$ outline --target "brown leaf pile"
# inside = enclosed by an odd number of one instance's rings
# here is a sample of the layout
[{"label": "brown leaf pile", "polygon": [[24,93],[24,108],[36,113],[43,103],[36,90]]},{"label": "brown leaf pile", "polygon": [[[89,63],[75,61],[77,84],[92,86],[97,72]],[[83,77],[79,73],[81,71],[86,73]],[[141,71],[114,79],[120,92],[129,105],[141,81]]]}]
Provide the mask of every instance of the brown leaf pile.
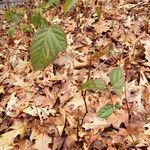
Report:
[{"label": "brown leaf pile", "polygon": [[[0,25],[0,98],[0,149],[7,150],[44,150],[96,150],[123,150],[134,149],[141,150],[150,149],[150,49],[150,0],[80,0],[78,5],[65,14],[62,9],[62,5],[47,11],[44,15],[47,20],[51,23],[56,23],[62,26],[67,36],[68,46],[67,51],[59,56],[53,65],[48,66],[45,70],[34,72],[31,66],[29,59],[30,43],[33,37],[18,30],[12,38],[8,37],[6,33],[9,24],[2,19]],[[126,77],[124,93],[120,99],[114,93],[87,91],[84,93],[78,88],[82,83],[86,82],[88,77],[89,79],[102,78],[107,83],[109,83],[108,74],[114,67],[119,65],[123,67]],[[105,104],[111,101],[115,102],[119,102],[122,108],[118,110],[107,119],[102,119],[97,116],[97,111]],[[88,110],[86,116],[84,116],[86,110],[85,105],[85,100]]]}]

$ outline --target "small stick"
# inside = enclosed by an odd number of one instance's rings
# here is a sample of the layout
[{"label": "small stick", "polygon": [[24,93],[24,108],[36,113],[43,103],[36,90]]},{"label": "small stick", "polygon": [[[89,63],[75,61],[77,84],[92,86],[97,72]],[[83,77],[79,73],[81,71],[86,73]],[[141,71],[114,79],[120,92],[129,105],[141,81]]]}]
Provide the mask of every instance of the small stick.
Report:
[{"label": "small stick", "polygon": [[84,120],[85,117],[88,112],[88,109],[86,99],[86,90],[84,91],[82,91],[82,95],[84,102],[85,108],[85,112],[82,118],[81,125],[83,124]]},{"label": "small stick", "polygon": [[125,92],[125,101],[127,108],[129,118],[128,122],[130,123],[131,115],[130,109],[128,104],[127,95],[126,84],[124,82]]}]

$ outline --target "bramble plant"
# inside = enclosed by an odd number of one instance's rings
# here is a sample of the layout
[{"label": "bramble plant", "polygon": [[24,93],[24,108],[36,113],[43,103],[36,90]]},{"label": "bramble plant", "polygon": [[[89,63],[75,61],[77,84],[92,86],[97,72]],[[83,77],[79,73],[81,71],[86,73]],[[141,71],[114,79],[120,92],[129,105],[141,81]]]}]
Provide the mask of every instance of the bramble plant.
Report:
[{"label": "bramble plant", "polygon": [[[66,36],[62,28],[57,25],[51,25],[51,27],[49,27],[49,23],[47,21],[43,16],[43,12],[51,8],[59,5],[60,4],[60,0],[50,0],[47,2],[43,2],[37,7],[33,10],[32,11],[32,18],[29,14],[28,17],[30,23],[28,24],[23,24],[21,21],[24,16],[23,12],[21,13],[18,12],[17,9],[13,8],[9,10],[5,11],[4,18],[11,23],[10,27],[7,33],[9,36],[13,36],[16,30],[16,29],[20,28],[22,31],[27,32],[33,32],[33,26],[38,29],[36,33],[33,38],[31,46],[30,57],[31,63],[34,70],[34,71],[41,70],[47,67],[49,64],[54,62],[59,52],[63,52],[66,50],[67,46],[67,41]],[[115,68],[110,72],[109,76],[112,89],[119,97],[121,97],[123,89],[125,77],[124,78],[124,73],[121,67],[120,66]],[[92,79],[81,85],[80,90],[84,90],[109,91],[108,86],[102,79]],[[106,118],[108,117],[118,109],[121,107],[117,101],[114,105],[113,103],[108,103],[101,108],[98,112],[98,116],[102,118]],[[77,4],[78,0],[66,0],[63,5],[63,10],[66,14],[75,4]],[[100,11],[99,13],[97,9],[96,12],[97,13],[100,18]],[[27,11],[26,14],[28,14]]]},{"label": "bramble plant", "polygon": [[[11,23],[10,27],[7,32],[8,36],[12,37],[15,33],[17,29],[21,29],[24,32],[33,32],[33,26],[38,29],[36,33],[33,38],[31,46],[30,57],[31,62],[32,66],[35,71],[43,69],[49,65],[51,63],[53,63],[57,56],[59,52],[61,52],[65,51],[67,47],[67,43],[66,36],[62,28],[57,25],[51,25],[51,27],[49,27],[49,23],[47,21],[43,16],[43,12],[51,8],[59,5],[60,4],[60,0],[50,0],[47,2],[43,2],[37,7],[29,13],[28,12],[29,10],[21,12],[15,8],[15,7],[5,11],[4,18]],[[63,8],[65,13],[69,11],[77,2],[77,0],[66,0]],[[31,16],[29,15],[27,16],[31,23],[27,24],[22,23],[22,20],[24,16],[24,12],[26,14],[34,14]]]},{"label": "bramble plant", "polygon": [[67,42],[66,37],[64,32],[61,28],[56,25],[52,25],[51,28],[48,27],[40,29],[36,34],[33,39],[30,54],[31,62],[34,70],[37,71],[35,70],[43,69],[55,60],[59,52],[64,51],[67,47]]},{"label": "bramble plant", "polygon": [[[111,85],[112,86],[112,90],[120,97],[121,97],[124,84],[125,80],[124,73],[121,67],[119,66],[115,68],[110,72],[109,76]],[[93,80],[89,80],[85,83],[81,85],[81,89],[91,90],[104,91],[108,91],[108,90],[107,86],[108,87],[102,79],[91,79]],[[120,108],[118,101],[114,106],[112,103],[108,103],[101,108],[100,109],[98,112],[98,116],[102,118],[106,118],[108,117],[119,108]]]}]

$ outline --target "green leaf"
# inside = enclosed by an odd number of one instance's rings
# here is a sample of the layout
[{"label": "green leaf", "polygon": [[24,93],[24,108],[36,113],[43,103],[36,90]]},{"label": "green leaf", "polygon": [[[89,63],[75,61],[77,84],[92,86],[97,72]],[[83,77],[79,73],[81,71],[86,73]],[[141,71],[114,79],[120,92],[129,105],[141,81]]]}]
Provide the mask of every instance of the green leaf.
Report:
[{"label": "green leaf", "polygon": [[11,21],[14,14],[13,10],[7,10],[5,11],[4,12],[4,17],[7,21]]},{"label": "green leaf", "polygon": [[30,25],[24,24],[20,24],[20,29],[24,32],[32,32],[33,30],[32,26]]},{"label": "green leaf", "polygon": [[109,76],[110,78],[110,82],[112,86],[114,92],[119,96],[121,96],[123,88],[124,82],[125,79],[123,70],[119,67],[115,67],[117,68],[114,68],[111,72]]},{"label": "green leaf", "polygon": [[116,102],[115,105],[115,109],[120,109],[120,106],[119,102]]},{"label": "green leaf", "polygon": [[65,13],[69,11],[77,2],[77,0],[66,0],[63,6],[63,9]]},{"label": "green leaf", "polygon": [[55,25],[54,25],[50,28],[43,28],[37,32],[33,39],[31,47],[30,56],[32,66],[35,71],[43,69],[51,63],[53,63],[57,56],[59,52],[64,51],[67,47],[67,42],[65,34],[63,30],[59,27]]},{"label": "green leaf", "polygon": [[81,85],[81,89],[95,90],[98,90],[103,91],[107,90],[107,87],[104,81],[100,79],[92,79],[94,80],[90,80],[85,83]]},{"label": "green leaf", "polygon": [[49,25],[48,24],[47,20],[43,17],[42,18],[41,14],[34,14],[36,15],[32,16],[31,20],[33,25],[37,27],[45,26]]},{"label": "green leaf", "polygon": [[23,16],[23,14],[19,13],[17,13],[13,15],[12,18],[12,22],[18,22]]},{"label": "green leaf", "polygon": [[60,1],[61,0],[49,0],[48,2],[49,6],[54,6],[52,7],[59,5]]},{"label": "green leaf", "polygon": [[7,31],[8,36],[11,37],[15,34],[17,27],[16,23],[12,23],[10,27]]},{"label": "green leaf", "polygon": [[23,16],[23,15],[24,14],[15,12],[12,10],[6,10],[4,13],[4,18],[8,21],[16,22],[20,20]]},{"label": "green leaf", "polygon": [[108,118],[115,110],[113,104],[108,103],[102,107],[98,112],[98,116],[102,118]]}]

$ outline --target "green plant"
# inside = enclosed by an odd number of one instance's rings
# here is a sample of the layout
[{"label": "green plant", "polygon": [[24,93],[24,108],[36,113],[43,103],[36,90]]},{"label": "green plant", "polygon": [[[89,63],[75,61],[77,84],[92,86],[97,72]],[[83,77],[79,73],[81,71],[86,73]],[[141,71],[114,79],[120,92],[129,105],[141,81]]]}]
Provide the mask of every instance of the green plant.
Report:
[{"label": "green plant", "polygon": [[[4,19],[10,22],[10,27],[7,32],[8,36],[12,37],[15,33],[18,28],[24,32],[33,32],[33,26],[30,25],[32,24],[37,28],[44,27],[48,26],[48,22],[47,21],[43,16],[43,12],[49,9],[50,8],[57,6],[60,2],[60,0],[50,0],[47,2],[43,2],[38,6],[32,10],[32,9],[27,10],[29,9],[22,10],[19,8],[15,7],[13,7],[10,9],[5,11],[4,15]],[[23,21],[24,14],[26,14],[28,19],[28,20],[25,24]],[[20,11],[20,9],[21,10],[21,14]],[[32,17],[31,15],[32,13]]]},{"label": "green plant", "polygon": [[111,71],[111,72],[109,76],[110,78],[110,82],[112,86],[114,92],[119,96],[121,96],[123,88],[125,77],[124,78],[124,73],[121,67],[117,67],[115,68]]},{"label": "green plant", "polygon": [[52,5],[52,7],[56,6],[60,4],[60,0],[48,0],[48,4],[51,8]]},{"label": "green plant", "polygon": [[107,118],[108,117],[118,109],[120,108],[120,106],[119,102],[116,102],[115,105],[108,103],[103,106],[98,112],[98,116],[102,118]]},{"label": "green plant", "polygon": [[77,2],[79,0],[66,0],[63,6],[63,9],[65,13],[69,11]]},{"label": "green plant", "polygon": [[10,27],[7,31],[8,36],[12,37],[16,31],[17,28],[18,30],[19,25],[18,27],[19,22],[23,16],[23,14],[21,13],[15,12],[15,10],[11,9],[10,10],[6,10],[4,14],[5,21],[6,19],[9,23],[10,21]]},{"label": "green plant", "polygon": [[[38,29],[34,37],[33,38],[31,46],[30,57],[32,66],[35,71],[43,69],[51,63],[53,63],[57,56],[59,52],[63,52],[66,48],[67,46],[67,42],[66,37],[64,32],[59,26],[55,25],[52,25],[49,29],[49,24],[45,18],[43,17],[43,13],[47,10],[60,4],[60,0],[49,0],[46,2],[44,1],[39,4],[40,5],[34,8],[35,9],[26,10],[26,9],[21,12],[23,13],[17,13],[21,11],[16,8],[15,7],[9,10],[5,11],[4,18],[11,24],[10,27],[7,32],[8,36],[12,37],[15,33],[18,28],[24,32],[34,32],[34,27]],[[66,12],[70,10],[75,4],[78,0],[67,0],[64,4],[64,11]],[[25,13],[26,14],[29,21],[25,21],[27,23],[24,23],[24,17],[23,19]]]},{"label": "green plant", "polygon": [[107,89],[107,87],[105,83],[102,79],[92,79],[94,80],[89,80],[85,83],[81,85],[81,89],[93,90],[106,91]]},{"label": "green plant", "polygon": [[[120,97],[121,97],[124,83],[125,77],[124,78],[124,73],[121,67],[119,66],[115,68],[110,72],[109,76],[111,85],[112,86],[112,90]],[[104,81],[101,79],[96,79],[92,80],[89,80],[85,83],[81,85],[81,89],[91,90],[106,91],[108,90],[108,85],[106,85]],[[112,113],[116,111],[116,109],[120,108],[118,101],[114,106],[112,103],[108,103],[101,108],[100,109],[98,112],[98,116],[102,118],[106,118],[110,116]]]},{"label": "green plant", "polygon": [[30,56],[32,65],[34,70],[39,70],[44,68],[55,60],[59,52],[64,51],[67,47],[67,42],[66,37],[64,32],[61,28],[56,25],[52,25],[51,28],[48,27],[40,29],[36,34],[33,39],[31,47]]},{"label": "green plant", "polygon": [[48,23],[46,19],[39,13],[35,13],[31,18],[31,22],[35,27],[39,27],[48,26]]}]

